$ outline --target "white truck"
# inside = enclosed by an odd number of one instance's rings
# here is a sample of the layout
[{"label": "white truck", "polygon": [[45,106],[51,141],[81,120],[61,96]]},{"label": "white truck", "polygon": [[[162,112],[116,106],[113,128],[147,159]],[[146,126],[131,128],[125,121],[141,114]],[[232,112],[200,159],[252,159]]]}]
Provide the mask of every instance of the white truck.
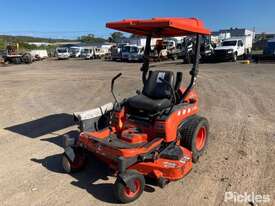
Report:
[{"label": "white truck", "polygon": [[127,46],[123,46],[121,52],[121,61],[128,61],[129,56],[130,54],[130,50],[131,46],[129,45],[125,45]]},{"label": "white truck", "polygon": [[70,53],[68,48],[66,47],[60,47],[56,48],[56,55],[59,60],[64,59],[69,59],[70,57]]},{"label": "white truck", "polygon": [[90,59],[94,59],[95,57],[95,48],[91,47],[92,48],[84,48],[81,53],[80,57],[81,57],[88,60]]},{"label": "white truck", "polygon": [[168,51],[166,51],[167,53],[167,58],[170,59],[175,60],[179,58],[182,58],[183,55],[182,40],[180,41],[174,38],[172,39],[168,39],[163,41],[164,48]]},{"label": "white truck", "polygon": [[228,60],[237,61],[237,59],[245,56],[251,53],[252,45],[252,36],[239,36],[237,37],[233,37],[222,41],[220,46],[217,46],[214,50],[215,58],[221,60]]},{"label": "white truck", "polygon": [[106,50],[101,48],[95,48],[94,51],[94,55],[96,59],[99,59],[104,58],[105,54],[106,54]]},{"label": "white truck", "polygon": [[70,47],[69,51],[70,53],[70,57],[80,57],[81,55],[81,53],[84,48],[82,47],[76,46],[72,46],[74,47]]},{"label": "white truck", "polygon": [[111,60],[116,61],[121,61],[121,53],[122,47],[126,46],[127,45],[129,44],[125,43],[119,43],[119,44],[112,46],[110,50],[111,52]]},{"label": "white truck", "polygon": [[128,57],[128,61],[131,62],[141,62],[143,60],[144,52],[144,47],[140,46],[130,46],[130,49]]}]

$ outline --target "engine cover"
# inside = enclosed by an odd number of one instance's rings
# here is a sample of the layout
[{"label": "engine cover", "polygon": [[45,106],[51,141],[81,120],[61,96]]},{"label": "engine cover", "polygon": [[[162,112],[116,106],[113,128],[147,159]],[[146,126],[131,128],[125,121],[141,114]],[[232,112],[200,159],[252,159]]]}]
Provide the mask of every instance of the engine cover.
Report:
[{"label": "engine cover", "polygon": [[136,144],[137,143],[147,142],[148,138],[148,135],[145,133],[141,133],[141,131],[137,128],[130,128],[123,130],[121,134],[121,139],[130,143]]}]

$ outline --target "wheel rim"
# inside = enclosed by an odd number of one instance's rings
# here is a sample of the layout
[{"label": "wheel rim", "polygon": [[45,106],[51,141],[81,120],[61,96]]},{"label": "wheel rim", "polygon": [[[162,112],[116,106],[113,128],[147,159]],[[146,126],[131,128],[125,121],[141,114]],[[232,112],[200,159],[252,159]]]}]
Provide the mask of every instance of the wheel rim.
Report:
[{"label": "wheel rim", "polygon": [[207,128],[204,127],[200,128],[200,129],[196,137],[196,142],[195,146],[196,144],[196,149],[199,151],[204,147],[206,139],[206,129]]},{"label": "wheel rim", "polygon": [[141,184],[140,180],[136,179],[135,178],[134,183],[135,189],[133,193],[130,188],[126,186],[124,187],[124,191],[123,191],[125,196],[129,197],[127,198],[132,198],[136,196],[140,191],[141,189]]}]

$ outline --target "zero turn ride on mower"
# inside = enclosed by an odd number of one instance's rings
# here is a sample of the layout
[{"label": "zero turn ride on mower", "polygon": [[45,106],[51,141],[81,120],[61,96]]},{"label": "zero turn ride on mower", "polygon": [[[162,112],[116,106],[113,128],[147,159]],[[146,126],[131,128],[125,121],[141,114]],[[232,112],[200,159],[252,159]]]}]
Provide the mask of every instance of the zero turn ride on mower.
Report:
[{"label": "zero turn ride on mower", "polygon": [[[116,75],[112,80],[111,90],[116,103],[110,103],[98,108],[84,112],[75,113],[74,117],[78,124],[81,132],[78,138],[64,137],[65,151],[61,161],[66,172],[73,172],[82,169],[85,165],[88,151],[98,159],[106,163],[114,172],[117,178],[114,185],[114,195],[121,203],[127,203],[135,200],[142,194],[145,184],[145,176],[156,180],[160,187],[164,187],[168,183],[182,178],[189,173],[192,167],[192,162],[197,162],[207,146],[209,128],[207,119],[198,115],[198,97],[193,88],[197,79],[200,48],[200,35],[210,35],[209,30],[205,28],[202,21],[194,18],[155,18],[144,20],[124,20],[116,22],[107,23],[106,27],[147,37],[144,55],[144,62],[141,68],[142,73],[143,87],[142,91],[137,91],[137,95],[118,102],[113,91],[114,82],[121,74]],[[195,60],[190,72],[191,80],[187,88],[181,87],[182,73],[178,71],[174,79],[174,73],[170,71],[149,71],[149,58],[151,38],[158,37],[187,36],[185,35],[196,35]]]}]

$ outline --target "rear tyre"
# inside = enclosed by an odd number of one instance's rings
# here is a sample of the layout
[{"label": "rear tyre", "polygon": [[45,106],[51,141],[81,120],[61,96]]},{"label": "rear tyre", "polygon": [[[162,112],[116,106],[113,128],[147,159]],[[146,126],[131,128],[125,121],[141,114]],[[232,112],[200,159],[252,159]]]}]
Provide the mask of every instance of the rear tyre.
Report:
[{"label": "rear tyre", "polygon": [[140,197],[143,192],[145,184],[145,181],[144,176],[137,172],[133,170],[129,170],[126,175],[128,174],[129,176],[128,181],[131,181],[135,188],[134,191],[131,191],[131,190],[121,178],[119,176],[117,179],[114,186],[114,192],[116,199],[120,201],[122,203],[128,203],[133,201]]},{"label": "rear tyre", "polygon": [[83,149],[81,148],[74,148],[75,156],[75,158],[73,162],[64,154],[62,156],[62,166],[65,172],[66,171],[67,173],[71,173],[79,171],[83,169],[86,165],[87,161],[87,157]]},{"label": "rear tyre", "polygon": [[15,57],[11,59],[11,62],[15,64],[21,64],[22,62],[20,57]]},{"label": "rear tyre", "polygon": [[28,64],[32,63],[32,59],[31,54],[27,53],[25,54],[24,54],[22,58],[24,63],[27,64]]},{"label": "rear tyre", "polygon": [[199,159],[202,155],[206,148],[208,143],[208,139],[209,125],[208,121],[206,118],[198,116],[194,116],[188,121],[180,128],[181,143],[181,147],[182,146],[188,149],[192,152],[192,160],[195,164]]}]

